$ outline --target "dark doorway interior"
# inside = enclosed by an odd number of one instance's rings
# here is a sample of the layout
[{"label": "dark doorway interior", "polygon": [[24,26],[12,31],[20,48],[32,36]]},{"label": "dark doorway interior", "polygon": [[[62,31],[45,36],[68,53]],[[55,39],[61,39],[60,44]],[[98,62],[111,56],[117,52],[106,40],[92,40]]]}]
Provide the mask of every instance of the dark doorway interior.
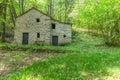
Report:
[{"label": "dark doorway interior", "polygon": [[52,45],[57,46],[58,46],[58,36],[52,36]]},{"label": "dark doorway interior", "polygon": [[22,44],[28,44],[29,34],[27,33],[23,33],[23,37]]}]

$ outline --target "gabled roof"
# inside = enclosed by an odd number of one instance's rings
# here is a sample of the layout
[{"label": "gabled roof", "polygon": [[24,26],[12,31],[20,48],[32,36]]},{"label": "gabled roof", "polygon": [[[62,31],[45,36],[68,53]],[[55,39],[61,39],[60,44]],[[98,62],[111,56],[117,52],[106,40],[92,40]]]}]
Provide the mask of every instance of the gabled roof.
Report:
[{"label": "gabled roof", "polygon": [[28,10],[22,14],[16,17],[16,18],[20,17],[25,14],[34,9],[35,10],[43,14],[44,15],[48,16],[51,20],[56,21],[63,24],[72,24],[70,23],[62,22],[58,20],[54,19],[50,16],[47,14],[46,14],[43,12],[39,10],[34,7],[32,7],[32,8]]}]

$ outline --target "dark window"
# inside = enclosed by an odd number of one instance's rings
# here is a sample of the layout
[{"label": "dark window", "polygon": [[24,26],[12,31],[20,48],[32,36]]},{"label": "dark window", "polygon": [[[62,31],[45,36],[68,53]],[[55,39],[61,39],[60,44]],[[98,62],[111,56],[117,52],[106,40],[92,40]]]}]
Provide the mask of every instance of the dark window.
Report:
[{"label": "dark window", "polygon": [[40,19],[38,18],[37,17],[36,22],[40,22]]},{"label": "dark window", "polygon": [[67,35],[63,35],[64,39],[66,36]]},{"label": "dark window", "polygon": [[55,29],[56,27],[55,23],[52,23],[52,29]]},{"label": "dark window", "polygon": [[40,38],[40,33],[37,33],[37,38]]}]

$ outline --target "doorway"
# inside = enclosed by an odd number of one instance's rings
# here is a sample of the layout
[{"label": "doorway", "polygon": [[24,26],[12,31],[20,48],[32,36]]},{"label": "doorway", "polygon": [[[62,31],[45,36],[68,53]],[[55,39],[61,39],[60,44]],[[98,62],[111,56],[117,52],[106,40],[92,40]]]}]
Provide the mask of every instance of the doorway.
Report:
[{"label": "doorway", "polygon": [[52,45],[57,46],[58,46],[58,36],[52,36]]},{"label": "doorway", "polygon": [[23,33],[23,37],[22,44],[28,44],[29,34],[30,33]]}]

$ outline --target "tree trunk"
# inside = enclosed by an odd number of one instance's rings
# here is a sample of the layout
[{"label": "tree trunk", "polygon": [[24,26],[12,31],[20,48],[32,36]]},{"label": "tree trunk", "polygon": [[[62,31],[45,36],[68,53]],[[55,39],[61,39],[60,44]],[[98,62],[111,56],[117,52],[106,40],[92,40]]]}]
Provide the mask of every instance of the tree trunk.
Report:
[{"label": "tree trunk", "polygon": [[21,12],[24,13],[24,0],[21,0]]},{"label": "tree trunk", "polygon": [[0,3],[0,17],[2,15],[3,11],[3,3]]},{"label": "tree trunk", "polygon": [[20,14],[21,16],[21,0],[18,0],[19,4],[19,8]]},{"label": "tree trunk", "polygon": [[59,20],[62,21],[62,4],[63,2],[61,0],[60,5],[59,16]]},{"label": "tree trunk", "polygon": [[23,13],[24,13],[24,0],[19,0],[19,3],[20,15]]},{"label": "tree trunk", "polygon": [[48,11],[49,14],[52,18],[54,15],[54,0],[49,0]]},{"label": "tree trunk", "polygon": [[11,5],[9,7],[11,19],[15,27],[15,19],[17,16],[17,15],[14,5],[13,0],[10,0]]},{"label": "tree trunk", "polygon": [[3,2],[4,4],[3,13],[2,17],[3,15],[3,19],[4,21],[2,23],[2,29],[3,33],[2,31],[2,37],[1,41],[4,42],[5,42],[5,38],[6,26],[6,16],[7,8],[7,4],[8,0],[4,0]]},{"label": "tree trunk", "polygon": [[52,16],[52,0],[50,0],[49,5],[49,15]]},{"label": "tree trunk", "polygon": [[67,22],[67,18],[68,12],[67,14],[68,6],[68,0],[65,0],[65,22]]}]

